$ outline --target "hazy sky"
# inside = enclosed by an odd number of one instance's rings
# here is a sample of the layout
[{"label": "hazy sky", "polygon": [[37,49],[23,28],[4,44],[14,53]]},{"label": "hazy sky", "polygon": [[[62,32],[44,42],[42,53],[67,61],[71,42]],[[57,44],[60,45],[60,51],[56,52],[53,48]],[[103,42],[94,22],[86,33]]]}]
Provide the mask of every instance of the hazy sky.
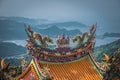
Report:
[{"label": "hazy sky", "polygon": [[108,32],[110,31],[113,32],[119,32],[120,30],[120,0],[0,0],[0,16],[19,16],[31,18],[39,18],[51,20],[60,21],[78,21],[88,25],[90,25],[97,22],[99,27],[98,29],[102,29],[106,31],[108,29],[109,29]]}]

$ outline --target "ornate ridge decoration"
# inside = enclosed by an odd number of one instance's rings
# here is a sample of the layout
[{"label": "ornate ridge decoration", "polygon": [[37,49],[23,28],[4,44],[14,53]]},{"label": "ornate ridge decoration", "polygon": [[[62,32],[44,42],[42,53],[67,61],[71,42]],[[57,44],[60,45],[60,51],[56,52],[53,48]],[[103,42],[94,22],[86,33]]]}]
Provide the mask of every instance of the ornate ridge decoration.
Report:
[{"label": "ornate ridge decoration", "polygon": [[91,30],[90,28],[90,33],[86,32],[81,35],[77,35],[73,38],[73,42],[77,42],[77,44],[75,48],[71,48],[69,45],[70,42],[69,41],[70,39],[68,35],[66,39],[64,33],[61,37],[57,36],[56,39],[56,48],[54,49],[50,49],[48,43],[53,43],[53,40],[48,36],[43,36],[39,33],[35,32],[31,29],[30,25],[26,26],[25,24],[25,30],[28,36],[27,42],[28,42],[26,46],[28,54],[32,55],[37,58],[37,59],[41,61],[56,62],[67,62],[69,61],[78,59],[82,57],[83,56],[88,55],[89,51],[90,50],[94,50],[94,46],[95,42],[94,38],[95,38],[96,25],[92,25]]}]

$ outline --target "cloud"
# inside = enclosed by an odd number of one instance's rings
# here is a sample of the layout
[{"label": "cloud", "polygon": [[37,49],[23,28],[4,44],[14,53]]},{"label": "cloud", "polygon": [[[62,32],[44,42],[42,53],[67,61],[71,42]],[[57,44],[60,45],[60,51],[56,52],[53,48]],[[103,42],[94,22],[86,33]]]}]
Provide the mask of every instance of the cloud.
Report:
[{"label": "cloud", "polygon": [[[109,31],[119,31],[120,27],[120,9],[120,0],[35,0],[37,1],[29,0],[1,0],[0,3],[0,16],[19,16],[33,18],[43,18],[51,20],[56,20],[60,21],[69,20],[79,21],[88,25],[90,25],[97,22],[100,27],[103,27],[104,31],[108,31],[107,30],[109,27]],[[112,27],[119,28],[115,30],[113,30],[114,28]]]}]

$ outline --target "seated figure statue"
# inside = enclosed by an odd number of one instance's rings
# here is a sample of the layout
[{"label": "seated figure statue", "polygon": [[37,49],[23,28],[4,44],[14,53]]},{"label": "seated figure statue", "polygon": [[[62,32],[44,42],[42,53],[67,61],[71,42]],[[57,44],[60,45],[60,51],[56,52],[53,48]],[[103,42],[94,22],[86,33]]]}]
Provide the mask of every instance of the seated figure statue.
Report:
[{"label": "seated figure statue", "polygon": [[63,33],[61,37],[57,36],[56,39],[56,49],[61,52],[64,51],[69,51],[70,50],[69,43],[69,36],[65,37],[65,35]]}]

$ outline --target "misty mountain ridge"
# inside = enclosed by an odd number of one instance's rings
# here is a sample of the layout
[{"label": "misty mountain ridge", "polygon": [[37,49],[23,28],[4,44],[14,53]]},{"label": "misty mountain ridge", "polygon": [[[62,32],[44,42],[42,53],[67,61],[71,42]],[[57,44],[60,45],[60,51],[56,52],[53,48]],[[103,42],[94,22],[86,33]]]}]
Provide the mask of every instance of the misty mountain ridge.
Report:
[{"label": "misty mountain ridge", "polygon": [[[44,35],[54,35],[54,36],[58,34],[56,33],[60,34],[63,34],[64,33],[68,35],[69,32],[69,35],[74,35],[76,32],[76,34],[80,33],[81,35],[81,32],[89,31],[90,27],[82,23],[76,21],[62,22],[52,22],[46,19],[33,19],[21,17],[0,17],[0,28],[1,26],[0,33],[0,39],[7,39],[7,40],[12,38],[13,39],[24,39],[26,37],[24,29],[24,23],[31,25],[32,29],[38,32],[43,34]],[[103,35],[96,35],[96,38],[101,39],[103,39],[109,37],[120,37],[120,33],[106,33]],[[54,34],[53,34],[52,30],[53,32],[54,30],[59,31]],[[50,31],[48,30],[47,32],[47,29],[51,29]],[[58,27],[57,29],[54,29],[55,28]],[[19,37],[17,36],[18,34],[19,36]],[[45,33],[44,31],[45,28]],[[48,32],[49,34],[46,33]],[[54,28],[52,27],[54,26]],[[62,30],[64,31],[61,31]],[[5,35],[2,35],[3,34]],[[19,35],[20,34],[22,35]]]},{"label": "misty mountain ridge", "polygon": [[77,29],[82,30],[83,31],[87,29],[85,28],[90,28],[88,26],[80,22],[76,21],[64,21],[60,22],[62,21],[57,22],[59,21],[55,21],[44,19],[35,19],[31,18],[19,17],[5,17],[1,16],[0,19],[1,20],[9,20],[14,21],[19,23],[23,23],[31,25],[33,27],[37,27],[41,29],[44,29],[52,26],[55,25],[60,28],[64,28],[68,30]]},{"label": "misty mountain ridge", "polygon": [[0,42],[0,58],[3,57],[8,57],[18,55],[26,54],[26,48],[21,46],[19,46],[13,43],[5,42]]},{"label": "misty mountain ridge", "polygon": [[98,39],[111,38],[120,38],[120,33],[110,32],[112,33],[107,32],[102,35],[96,35],[97,40]]},{"label": "misty mountain ridge", "polygon": [[82,32],[81,31],[77,29],[71,30],[67,30],[63,28],[64,29],[61,29],[56,26],[52,26],[46,29],[38,29],[37,33],[38,32],[39,32],[44,35],[47,35],[52,37],[56,37],[56,35],[59,35],[64,34],[72,37],[76,35],[77,34],[82,34]]},{"label": "misty mountain ridge", "polygon": [[[0,39],[3,40],[9,40],[13,39],[11,40],[18,39],[18,40],[21,39],[25,39],[26,38],[26,34],[24,28],[24,23],[20,23],[16,21],[10,20],[0,20],[0,28],[1,26],[0,33]],[[81,31],[76,29],[72,30],[67,30],[64,28],[60,29],[60,28],[57,27],[59,26],[52,26],[45,29],[40,29],[36,27],[31,26],[33,30],[44,35],[49,35],[51,37],[55,37],[57,35],[65,34],[71,36],[78,34],[79,34],[83,33]]]},{"label": "misty mountain ridge", "polygon": [[44,24],[52,22],[46,19],[35,19],[22,17],[5,17],[1,16],[0,19],[1,20],[9,20],[21,23],[24,23],[32,25],[38,25],[42,23],[43,24],[44,22]]},{"label": "misty mountain ridge", "polygon": [[103,38],[110,37],[120,37],[120,33],[110,33],[106,32],[105,34],[104,32]]},{"label": "misty mountain ridge", "polygon": [[79,28],[77,29],[82,28],[88,28],[88,26],[86,26],[86,25],[76,21],[70,21],[68,22],[60,22],[47,24],[36,25],[36,27],[43,28],[47,28],[51,26],[55,25],[60,28],[74,28],[72,29],[77,28]]},{"label": "misty mountain ridge", "polygon": [[1,40],[5,40],[18,39],[24,39],[26,35],[25,36],[24,24],[23,23],[19,23],[14,21],[8,20],[0,20],[0,38]]},{"label": "misty mountain ridge", "polygon": [[67,27],[73,26],[74,27],[88,27],[84,24],[76,21],[69,21],[65,22],[67,21],[61,22],[59,22],[45,19],[36,19],[32,18],[18,17],[8,17],[0,16],[0,20],[10,20],[18,22],[23,23],[29,24],[35,26],[40,26],[48,28],[48,26],[52,26],[55,25],[59,27],[59,26],[64,27],[64,26]]}]

